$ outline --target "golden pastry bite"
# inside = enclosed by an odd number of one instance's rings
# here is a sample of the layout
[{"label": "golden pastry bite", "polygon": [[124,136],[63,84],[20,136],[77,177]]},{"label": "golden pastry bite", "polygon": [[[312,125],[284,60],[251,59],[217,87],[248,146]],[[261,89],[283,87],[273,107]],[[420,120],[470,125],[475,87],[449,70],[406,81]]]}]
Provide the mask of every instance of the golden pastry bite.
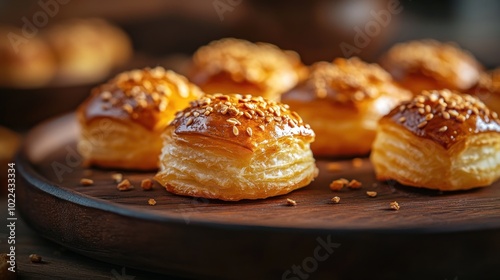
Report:
[{"label": "golden pastry bite", "polygon": [[314,64],[311,68],[309,78],[283,96],[283,102],[289,104],[293,110],[297,111],[304,121],[310,124],[316,135],[316,139],[311,148],[316,156],[347,156],[368,154],[375,136],[377,121],[401,101],[411,98],[411,93],[395,84],[390,75],[376,64],[368,64],[357,58],[346,59],[338,57],[333,63],[321,62]]},{"label": "golden pastry bite", "polygon": [[477,97],[481,100],[492,110],[500,114],[500,68],[499,68],[487,73],[482,73],[477,85],[469,90],[468,93]]},{"label": "golden pastry bite", "polygon": [[472,87],[478,82],[482,68],[480,64],[471,54],[451,43],[443,43],[432,40],[422,40],[397,44],[390,49],[381,59],[381,66],[385,68],[402,86],[410,90],[415,94],[419,94],[423,90],[434,90],[447,89],[461,91],[465,91]]},{"label": "golden pastry bite", "polygon": [[49,43],[57,57],[59,67],[57,76],[60,83],[78,83],[95,82],[103,79],[108,76],[110,72],[114,67],[123,65],[131,57],[132,51],[131,43],[127,35],[117,27],[103,20],[90,18],[92,19],[69,19],[48,27],[44,32],[43,35]]},{"label": "golden pastry bite", "polygon": [[233,201],[245,199],[260,199],[285,194],[309,184],[317,175],[318,171],[309,145],[314,139],[314,133],[295,112],[290,111],[287,105],[266,100],[261,97],[244,96],[236,94],[231,95],[213,94],[193,102],[190,107],[179,113],[165,131],[160,170],[154,178],[170,192],[181,195]]},{"label": "golden pastry bite", "polygon": [[466,94],[454,93],[448,90],[426,91],[392,110],[389,114],[381,119],[371,154],[371,160],[374,166],[377,179],[382,180],[393,179],[405,185],[447,191],[468,189],[487,186],[500,177],[500,121],[497,113],[491,111],[480,101],[476,98]]},{"label": "golden pastry bite", "polygon": [[176,112],[188,106],[190,101],[199,98],[202,94],[198,87],[188,82],[186,78],[171,71],[167,71],[161,67],[151,69],[135,70],[119,74],[113,79],[93,90],[91,96],[78,108],[78,117],[81,127],[81,137],[77,148],[86,161],[86,163],[102,167],[143,170],[150,170],[158,168],[158,160],[162,146],[161,133],[174,118]]},{"label": "golden pastry bite", "polygon": [[12,27],[0,26],[0,86],[4,87],[25,88],[31,88],[45,86],[53,79],[56,71],[56,61],[51,49],[45,42],[37,37],[29,38],[25,38],[21,29]]},{"label": "golden pastry bite", "polygon": [[281,94],[295,86],[304,75],[306,70],[301,62],[298,54],[292,51],[284,51],[273,45],[265,43],[253,43],[243,40],[231,38],[225,38],[211,43],[198,49],[193,56],[193,65],[189,78],[207,94],[216,93],[230,94],[235,92],[263,97],[269,100],[279,101]]}]

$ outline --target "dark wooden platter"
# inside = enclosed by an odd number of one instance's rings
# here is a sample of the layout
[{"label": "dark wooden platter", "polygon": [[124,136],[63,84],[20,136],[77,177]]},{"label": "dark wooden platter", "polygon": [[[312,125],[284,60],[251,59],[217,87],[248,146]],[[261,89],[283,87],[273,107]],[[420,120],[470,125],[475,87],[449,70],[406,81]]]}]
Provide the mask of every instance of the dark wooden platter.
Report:
[{"label": "dark wooden platter", "polygon": [[[38,126],[28,136],[24,147],[17,157],[17,170],[21,181],[17,190],[18,207],[27,223],[41,235],[70,249],[96,259],[130,267],[184,277],[211,279],[355,279],[367,277],[389,279],[465,279],[485,275],[500,275],[500,181],[487,188],[463,192],[446,193],[410,188],[390,182],[376,182],[369,159],[363,158],[361,167],[355,167],[350,159],[339,160],[321,159],[317,161],[321,175],[309,186],[284,196],[254,201],[228,202],[172,195],[156,184],[151,192],[140,189],[140,180],[154,177],[154,172],[120,172],[136,186],[132,191],[119,192],[110,175],[118,170],[89,169],[82,167],[75,145],[78,134],[78,127],[74,115],[67,115]],[[358,190],[345,189],[334,193],[327,187],[331,181],[342,177],[362,181],[363,187]],[[342,166],[340,171],[330,172],[325,166],[334,160]],[[82,187],[79,182],[83,177],[94,179],[95,185]],[[391,210],[388,204],[396,200],[402,208],[398,211]],[[287,206],[286,198],[296,200],[297,206]],[[329,200],[335,195],[342,199],[338,205]],[[377,191],[377,197],[369,198],[365,191]],[[152,206],[147,203],[153,197],[158,204]]]}]

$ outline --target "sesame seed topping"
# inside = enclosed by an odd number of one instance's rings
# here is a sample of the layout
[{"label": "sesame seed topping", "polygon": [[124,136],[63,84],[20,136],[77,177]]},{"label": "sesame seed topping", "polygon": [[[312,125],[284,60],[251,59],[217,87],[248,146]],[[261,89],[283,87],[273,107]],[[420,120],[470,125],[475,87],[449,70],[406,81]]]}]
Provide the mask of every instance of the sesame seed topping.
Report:
[{"label": "sesame seed topping", "polygon": [[401,117],[397,120],[401,123],[404,123],[406,121],[406,117]]},{"label": "sesame seed topping", "polygon": [[112,96],[111,92],[107,91],[105,91],[101,93],[101,98],[105,101],[107,101],[111,99],[112,97]]},{"label": "sesame seed topping", "polygon": [[226,121],[234,125],[241,125],[241,122],[234,118],[229,118],[231,119],[227,119]]},{"label": "sesame seed topping", "polygon": [[195,120],[191,117],[189,117],[186,122],[186,126],[190,126],[193,122]]},{"label": "sesame seed topping", "polygon": [[263,132],[265,130],[265,126],[264,125],[260,125],[258,126]]},{"label": "sesame seed topping", "polygon": [[246,131],[249,137],[250,136],[251,137],[253,133],[252,129],[249,127],[247,127]]},{"label": "sesame seed topping", "polygon": [[193,112],[193,116],[196,117],[197,117],[201,114],[198,112]]},{"label": "sesame seed topping", "polygon": [[419,123],[417,127],[420,128],[422,128],[426,126],[427,125],[427,121],[422,121],[424,122]]},{"label": "sesame seed topping", "polygon": [[431,113],[427,114],[425,118],[427,122],[428,121],[429,121],[433,119],[434,117],[435,116]]},{"label": "sesame seed topping", "polygon": [[448,127],[446,126],[442,126],[439,130],[439,132],[446,132],[448,129]]},{"label": "sesame seed topping", "polygon": [[232,130],[234,135],[237,136],[239,135],[239,131],[237,127],[235,126],[234,125]]},{"label": "sesame seed topping", "polygon": [[248,112],[245,112],[244,114],[246,118],[251,119],[254,117]]}]

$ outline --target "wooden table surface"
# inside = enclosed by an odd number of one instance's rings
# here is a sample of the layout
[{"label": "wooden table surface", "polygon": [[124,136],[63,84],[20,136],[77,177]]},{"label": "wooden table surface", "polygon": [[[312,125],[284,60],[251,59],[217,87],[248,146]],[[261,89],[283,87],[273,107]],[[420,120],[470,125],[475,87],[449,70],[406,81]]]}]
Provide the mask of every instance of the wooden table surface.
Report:
[{"label": "wooden table surface", "polygon": [[[70,251],[57,244],[40,237],[23,221],[21,217],[17,216],[16,229],[16,257],[18,269],[17,279],[24,280],[52,279],[77,280],[152,280],[156,279],[169,280],[181,280],[181,278],[172,277],[151,273],[98,261],[92,259]],[[6,226],[0,226],[0,249],[1,253],[5,253],[7,249],[7,240],[8,234]],[[38,254],[43,258],[43,264],[32,263],[29,259],[29,254]],[[7,212],[2,209],[0,215],[2,221],[6,221]],[[0,201],[0,205],[4,206],[8,204],[6,197],[2,197]]]}]

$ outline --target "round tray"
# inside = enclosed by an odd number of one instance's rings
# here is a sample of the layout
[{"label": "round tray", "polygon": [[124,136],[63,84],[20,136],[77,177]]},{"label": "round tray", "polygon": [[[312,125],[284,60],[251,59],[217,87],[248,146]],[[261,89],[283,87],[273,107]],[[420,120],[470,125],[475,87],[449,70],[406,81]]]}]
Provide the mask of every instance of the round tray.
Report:
[{"label": "round tray", "polygon": [[[16,167],[21,181],[17,189],[18,207],[24,219],[41,235],[70,249],[95,259],[130,267],[172,275],[207,279],[310,279],[405,278],[447,279],[499,274],[500,250],[500,182],[487,188],[463,192],[445,193],[411,188],[392,183],[377,182],[368,159],[362,159],[362,166],[356,168],[351,160],[318,159],[319,176],[310,186],[283,196],[253,201],[227,202],[172,195],[155,183],[153,191],[143,191],[140,187],[140,180],[153,177],[154,173],[119,171],[136,187],[131,191],[119,192],[111,177],[118,170],[86,169],[81,167],[82,159],[76,151],[75,144],[78,137],[78,127],[75,116],[71,114],[42,124],[30,132],[23,148],[18,155]],[[327,187],[331,181],[342,177],[362,181],[363,187],[358,190],[347,189],[334,193]],[[343,168],[337,172],[328,171],[327,164],[334,160]],[[94,179],[93,186],[80,186],[79,181],[83,177]],[[390,210],[389,203],[396,200],[402,208],[398,211]],[[287,206],[286,198],[296,200],[297,206]],[[329,200],[338,195],[342,200],[336,205]],[[368,197],[365,191],[377,191],[377,197]],[[153,197],[158,204],[152,206],[147,203]]]}]

